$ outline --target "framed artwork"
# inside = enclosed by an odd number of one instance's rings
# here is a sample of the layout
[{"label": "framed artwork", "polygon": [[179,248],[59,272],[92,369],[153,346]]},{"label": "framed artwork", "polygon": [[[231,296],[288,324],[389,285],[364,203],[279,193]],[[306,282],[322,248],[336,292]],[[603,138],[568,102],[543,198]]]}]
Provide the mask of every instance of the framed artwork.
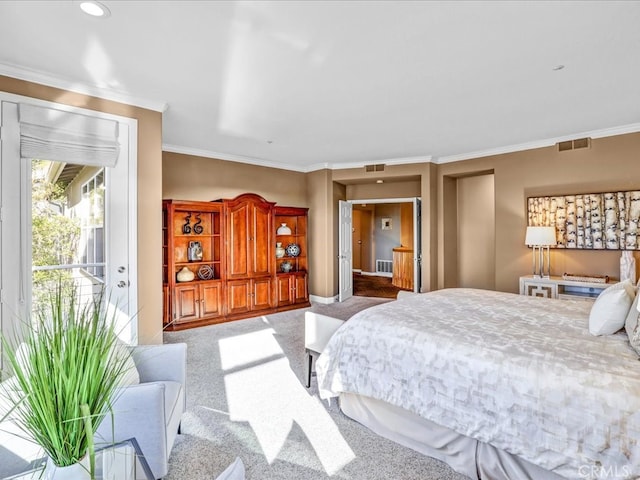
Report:
[{"label": "framed artwork", "polygon": [[381,229],[384,230],[392,230],[392,219],[390,218],[382,218],[381,221]]},{"label": "framed artwork", "polygon": [[556,232],[557,248],[605,250],[640,250],[638,231],[640,220],[640,190],[629,191],[538,197],[528,197],[527,202],[527,210],[528,226],[555,226]]}]

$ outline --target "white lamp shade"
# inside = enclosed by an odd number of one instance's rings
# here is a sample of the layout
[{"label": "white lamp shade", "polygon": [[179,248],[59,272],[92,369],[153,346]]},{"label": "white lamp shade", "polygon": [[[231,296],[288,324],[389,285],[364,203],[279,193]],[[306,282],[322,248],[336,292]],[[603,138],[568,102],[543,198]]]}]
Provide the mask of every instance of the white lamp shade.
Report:
[{"label": "white lamp shade", "polygon": [[555,227],[539,226],[528,226],[526,232],[525,245],[532,246],[551,246],[557,244]]}]

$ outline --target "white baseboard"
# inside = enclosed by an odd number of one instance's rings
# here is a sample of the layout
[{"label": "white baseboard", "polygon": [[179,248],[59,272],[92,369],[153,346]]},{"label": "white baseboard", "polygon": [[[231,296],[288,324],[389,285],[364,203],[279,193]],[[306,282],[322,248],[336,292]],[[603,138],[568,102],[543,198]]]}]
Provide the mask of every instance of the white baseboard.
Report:
[{"label": "white baseboard", "polygon": [[338,295],[331,297],[324,297],[313,295],[309,295],[309,299],[311,302],[323,304],[330,304],[338,302]]}]

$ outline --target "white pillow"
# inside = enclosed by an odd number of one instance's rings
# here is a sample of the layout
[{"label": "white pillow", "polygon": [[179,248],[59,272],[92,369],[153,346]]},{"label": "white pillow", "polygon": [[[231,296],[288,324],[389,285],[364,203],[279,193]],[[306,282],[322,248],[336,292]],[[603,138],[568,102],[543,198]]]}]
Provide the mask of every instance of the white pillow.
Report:
[{"label": "white pillow", "polygon": [[221,473],[215,480],[245,480],[245,468],[243,463],[241,459],[237,457],[234,462]]},{"label": "white pillow", "polygon": [[638,328],[638,321],[640,314],[638,310],[638,302],[640,295],[636,295],[635,299],[626,317],[625,324],[625,329],[629,339],[630,344],[639,355],[640,353],[640,328]]},{"label": "white pillow", "polygon": [[591,310],[589,320],[589,330],[592,335],[609,335],[614,333],[624,327],[626,318],[635,297],[635,286],[628,280],[615,284],[605,289],[597,298]]},{"label": "white pillow", "polygon": [[128,346],[123,342],[117,339],[112,348],[114,357],[118,359],[119,362],[124,360],[123,375],[120,380],[119,386],[127,386],[140,384],[140,376],[134,361],[132,357]]}]

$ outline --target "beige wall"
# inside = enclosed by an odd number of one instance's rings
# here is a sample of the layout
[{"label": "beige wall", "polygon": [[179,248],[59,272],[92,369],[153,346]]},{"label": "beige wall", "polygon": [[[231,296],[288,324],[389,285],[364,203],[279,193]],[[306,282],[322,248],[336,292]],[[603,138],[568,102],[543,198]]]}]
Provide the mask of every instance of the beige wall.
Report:
[{"label": "beige wall", "polygon": [[37,84],[0,75],[0,91],[24,96],[137,119],[138,123],[138,181],[137,185],[138,205],[138,244],[144,248],[138,248],[138,277],[139,283],[137,287],[139,314],[138,312],[138,333],[140,343],[162,343],[162,223],[161,210],[162,188],[162,118],[161,113]]},{"label": "beige wall", "polygon": [[495,211],[494,178],[493,173],[459,178],[457,182],[457,281],[455,282],[458,287],[487,289],[492,291],[495,287]]},{"label": "beige wall", "polygon": [[209,201],[224,198],[233,198],[244,193],[255,193],[269,201],[284,206],[307,207],[306,174],[292,171],[188,155],[167,152],[163,152],[163,178],[162,182],[163,198],[168,199]]},{"label": "beige wall", "polygon": [[[518,292],[518,277],[531,271],[531,251],[523,245],[526,226],[526,197],[534,195],[552,195],[640,189],[640,133],[593,139],[591,148],[564,152],[557,152],[554,146],[440,165],[438,169],[438,224],[441,233],[438,239],[438,248],[441,252],[454,238],[455,233],[447,227],[447,218],[451,202],[451,193],[447,186],[455,177],[490,171],[495,172],[495,227],[496,231],[495,252],[495,286],[497,290]],[[619,251],[572,251],[556,249],[551,254],[552,274],[559,275],[565,272],[577,272],[608,275],[614,277],[619,277]],[[449,286],[447,279],[455,274],[455,265],[440,260],[438,267],[438,287]]]}]

